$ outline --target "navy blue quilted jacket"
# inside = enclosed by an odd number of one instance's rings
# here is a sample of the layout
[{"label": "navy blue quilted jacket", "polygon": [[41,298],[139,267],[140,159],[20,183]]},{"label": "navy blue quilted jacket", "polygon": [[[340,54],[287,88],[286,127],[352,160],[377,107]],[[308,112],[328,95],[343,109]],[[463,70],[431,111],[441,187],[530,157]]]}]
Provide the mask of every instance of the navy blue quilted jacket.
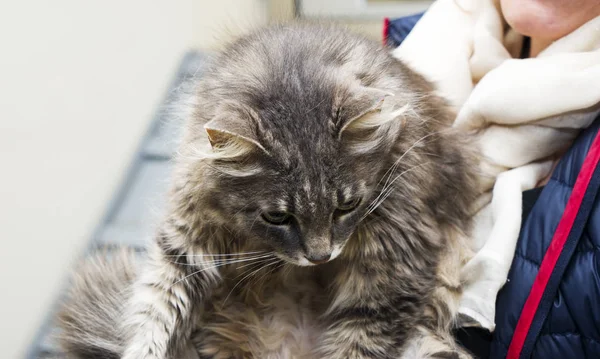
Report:
[{"label": "navy blue quilted jacket", "polygon": [[[600,358],[600,197],[595,193],[600,185],[600,167],[592,167],[591,178],[580,207],[574,212],[576,216],[558,260],[550,272],[548,283],[541,292],[542,296],[536,311],[528,311],[533,315],[531,323],[521,335],[524,339],[517,356],[509,357],[544,359]],[[496,329],[494,333],[489,354],[489,358],[506,358],[512,341],[519,336],[514,333],[521,315],[528,312],[525,304],[534,286],[542,262],[554,237],[589,149],[600,127],[600,117],[593,125],[582,133],[559,162],[548,184],[544,187],[524,221],[508,281],[498,296],[496,307]],[[419,19],[418,15],[386,22],[386,43],[391,46],[398,46]]]}]

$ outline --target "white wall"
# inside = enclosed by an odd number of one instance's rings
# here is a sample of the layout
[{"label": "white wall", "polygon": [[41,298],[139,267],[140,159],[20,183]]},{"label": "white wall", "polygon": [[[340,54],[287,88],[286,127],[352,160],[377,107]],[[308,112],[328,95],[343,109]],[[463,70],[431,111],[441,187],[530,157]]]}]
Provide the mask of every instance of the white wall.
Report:
[{"label": "white wall", "polygon": [[191,47],[211,47],[219,44],[219,39],[266,21],[265,0],[89,0],[21,0],[0,2],[0,350],[2,359],[21,357],[64,280],[67,269],[88,239],[120,181],[144,132],[184,52]]}]

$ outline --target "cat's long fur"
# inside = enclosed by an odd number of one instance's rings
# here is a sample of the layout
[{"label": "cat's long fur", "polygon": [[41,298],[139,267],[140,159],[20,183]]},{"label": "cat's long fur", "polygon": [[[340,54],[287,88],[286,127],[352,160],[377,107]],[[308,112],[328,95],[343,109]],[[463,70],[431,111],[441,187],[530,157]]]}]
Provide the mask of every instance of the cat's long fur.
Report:
[{"label": "cat's long fur", "polygon": [[[63,345],[75,358],[112,358],[137,359],[182,358],[412,358],[469,356],[456,347],[450,333],[460,291],[459,270],[469,255],[464,240],[470,229],[470,208],[476,196],[475,167],[467,142],[450,128],[452,117],[443,100],[434,95],[432,86],[376,44],[338,28],[319,25],[272,26],[239,39],[219,55],[199,83],[178,157],[168,212],[144,260],[134,267],[133,253],[94,258],[83,265],[60,318],[64,330]],[[270,223],[265,211],[294,212],[283,225]],[[307,265],[330,257],[334,260],[315,266]],[[348,202],[356,204],[349,210],[340,210]]]}]

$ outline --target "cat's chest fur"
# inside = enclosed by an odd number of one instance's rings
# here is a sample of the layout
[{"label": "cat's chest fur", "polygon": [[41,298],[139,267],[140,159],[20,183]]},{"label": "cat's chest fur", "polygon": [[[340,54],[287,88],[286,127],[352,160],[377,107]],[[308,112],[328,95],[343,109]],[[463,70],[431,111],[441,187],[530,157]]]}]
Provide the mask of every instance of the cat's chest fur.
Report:
[{"label": "cat's chest fur", "polygon": [[[213,358],[320,358],[319,350],[323,347],[322,339],[331,323],[325,320],[334,311],[338,310],[343,314],[345,308],[355,306],[359,308],[370,307],[377,308],[378,304],[394,296],[395,286],[389,283],[401,283],[409,289],[428,291],[432,289],[435,265],[428,268],[423,264],[421,277],[406,272],[399,255],[403,251],[392,244],[395,240],[387,237],[388,246],[376,245],[373,237],[385,235],[376,231],[363,229],[360,236],[354,235],[340,256],[331,262],[313,267],[301,267],[290,264],[276,264],[259,270],[243,265],[222,272],[223,283],[212,293],[211,299],[203,304],[205,309],[197,322],[202,324],[192,338],[200,355]],[[399,313],[388,313],[395,316]]]},{"label": "cat's chest fur", "polygon": [[199,354],[217,358],[317,358],[316,350],[319,340],[325,329],[322,317],[332,299],[330,287],[336,266],[322,266],[318,268],[298,267],[286,264],[275,270],[266,268],[245,279],[246,284],[239,281],[247,275],[243,269],[233,270],[224,277],[223,285],[214,292],[210,301],[205,304],[205,309],[199,321],[202,325],[195,335]]}]

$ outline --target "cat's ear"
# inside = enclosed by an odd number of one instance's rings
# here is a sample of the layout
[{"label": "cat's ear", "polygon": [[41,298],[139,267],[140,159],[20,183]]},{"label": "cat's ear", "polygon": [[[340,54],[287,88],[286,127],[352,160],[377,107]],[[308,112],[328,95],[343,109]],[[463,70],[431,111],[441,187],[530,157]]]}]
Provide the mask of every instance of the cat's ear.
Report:
[{"label": "cat's ear", "polygon": [[252,120],[241,114],[231,111],[224,111],[204,125],[205,130],[212,148],[224,158],[232,158],[244,155],[255,149],[259,149],[266,152],[265,148],[260,144],[252,127]]},{"label": "cat's ear", "polygon": [[354,130],[371,129],[378,127],[398,117],[405,109],[393,110],[394,105],[393,100],[394,94],[386,91],[374,88],[360,86],[355,90],[351,96],[346,99],[337,111],[338,117],[339,139],[346,132],[350,132]]}]

